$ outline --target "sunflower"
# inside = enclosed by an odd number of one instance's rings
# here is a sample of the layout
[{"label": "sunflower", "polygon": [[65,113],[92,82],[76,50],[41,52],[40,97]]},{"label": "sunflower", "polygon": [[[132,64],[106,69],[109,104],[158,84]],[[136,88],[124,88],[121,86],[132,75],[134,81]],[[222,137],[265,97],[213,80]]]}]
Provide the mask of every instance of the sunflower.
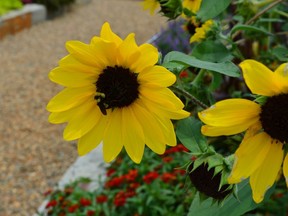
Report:
[{"label": "sunflower", "polygon": [[202,0],[183,0],[183,1],[182,5],[184,9],[185,8],[189,9],[192,13],[196,14],[199,10],[202,2]]},{"label": "sunflower", "polygon": [[158,0],[145,0],[142,2],[141,3],[144,10],[150,10],[150,14],[152,15],[154,14],[156,9],[159,8],[160,8],[160,4]]},{"label": "sunflower", "polygon": [[[190,39],[190,43],[199,42],[206,38],[206,33],[210,31],[213,24],[213,21],[211,20],[204,21],[206,22],[202,24],[201,23],[199,24],[194,21],[193,22],[193,18],[188,26],[189,25],[191,25],[188,29],[190,34],[192,35]],[[193,27],[192,25],[194,25],[194,29]],[[194,31],[191,31],[192,30]]]},{"label": "sunflower", "polygon": [[[245,99],[229,99],[218,102],[210,108],[199,113],[199,117],[205,124],[201,129],[203,134],[208,136],[231,135],[246,131],[246,133],[239,147],[235,153],[235,159],[232,171],[228,179],[229,184],[238,183],[244,179],[250,177],[250,183],[252,190],[254,202],[258,203],[262,201],[266,192],[274,183],[283,163],[283,170],[288,187],[288,158],[287,153],[288,131],[288,64],[282,64],[273,72],[262,64],[254,60],[245,60],[240,65],[245,81],[252,93],[262,95],[265,99],[265,103],[258,103]],[[285,154],[287,156],[282,162]]]},{"label": "sunflower", "polygon": [[166,145],[175,146],[176,142],[175,133],[171,119],[179,119],[187,117],[189,113],[183,110],[184,105],[167,87],[173,84],[176,79],[175,75],[163,67],[156,65],[158,58],[158,50],[150,44],[137,45],[133,33],[130,34],[123,40],[111,31],[110,24],[106,23],[102,26],[100,37],[93,37],[89,45],[78,41],[69,41],[66,45],[69,54],[60,61],[59,66],[50,72],[49,79],[65,87],[61,92],[51,99],[47,106],[47,110],[51,112],[48,120],[52,123],[61,123],[68,122],[63,134],[65,140],[73,140],[78,139],[78,151],[81,156],[96,148],[103,140],[103,152],[105,161],[110,162],[118,155],[124,146],[129,156],[135,162],[139,164],[142,158],[145,144],[153,151],[159,154],[164,153]]}]

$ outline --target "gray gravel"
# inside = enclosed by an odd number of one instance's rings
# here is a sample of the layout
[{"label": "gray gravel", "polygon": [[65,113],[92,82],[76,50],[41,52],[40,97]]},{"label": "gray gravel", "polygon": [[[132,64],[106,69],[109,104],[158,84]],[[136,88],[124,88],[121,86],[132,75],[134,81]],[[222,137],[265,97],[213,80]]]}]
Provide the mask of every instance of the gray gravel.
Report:
[{"label": "gray gravel", "polygon": [[136,32],[136,40],[139,44],[146,41],[163,27],[167,19],[157,16],[150,16],[148,11],[142,11],[138,1],[128,0],[93,0],[89,5],[75,6],[65,15],[54,20],[41,23],[21,32],[16,35],[5,37],[0,43],[0,168],[0,215],[32,215],[36,210],[43,200],[42,193],[56,184],[71,164],[77,159],[77,155],[75,142],[65,142],[62,138],[63,125],[52,125],[47,122],[48,113],[45,109],[47,102],[62,88],[48,81],[47,75],[50,70],[56,66],[61,57],[67,55],[64,45],[67,40],[79,40],[88,43],[93,35],[98,35],[103,22],[109,21],[113,30],[123,38],[130,32]]}]

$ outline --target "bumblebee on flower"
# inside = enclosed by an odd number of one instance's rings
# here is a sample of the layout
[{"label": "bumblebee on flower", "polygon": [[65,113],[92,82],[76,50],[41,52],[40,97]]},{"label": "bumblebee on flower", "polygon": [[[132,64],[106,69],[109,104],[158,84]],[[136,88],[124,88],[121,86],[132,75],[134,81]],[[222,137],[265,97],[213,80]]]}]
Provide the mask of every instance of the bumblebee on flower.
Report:
[{"label": "bumblebee on flower", "polygon": [[176,80],[175,75],[162,66],[155,65],[158,61],[158,50],[150,44],[137,45],[133,33],[129,34],[124,40],[111,31],[110,24],[106,23],[102,26],[100,37],[94,36],[89,45],[78,41],[69,41],[66,45],[69,55],[60,60],[59,66],[50,72],[49,79],[65,87],[61,92],[51,99],[47,106],[47,110],[51,112],[48,120],[52,123],[68,123],[64,131],[64,139],[69,140],[79,139],[78,144],[78,151],[81,156],[96,148],[103,140],[103,153],[105,162],[110,162],[119,154],[123,147],[134,162],[140,163],[143,155],[145,143],[153,151],[159,154],[164,154],[166,145],[176,146],[176,139],[174,129],[171,119],[179,119],[187,117],[189,113],[183,110],[184,105],[167,87],[173,84]]}]

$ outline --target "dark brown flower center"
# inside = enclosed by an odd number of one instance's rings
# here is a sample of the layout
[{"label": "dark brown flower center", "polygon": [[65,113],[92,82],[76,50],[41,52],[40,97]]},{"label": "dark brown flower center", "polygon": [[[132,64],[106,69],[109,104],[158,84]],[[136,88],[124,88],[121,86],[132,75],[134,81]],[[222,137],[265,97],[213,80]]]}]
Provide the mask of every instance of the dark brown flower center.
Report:
[{"label": "dark brown flower center", "polygon": [[268,134],[274,139],[276,139],[283,143],[287,143],[288,141],[288,94],[281,94],[279,95],[273,96],[268,98],[265,104],[261,107],[260,120],[261,123],[264,131]]},{"label": "dark brown flower center", "polygon": [[107,66],[100,75],[95,85],[97,91],[95,97],[94,97],[102,113],[106,116],[106,110],[110,108],[120,108],[128,106],[134,102],[138,98],[139,92],[138,88],[139,84],[137,80],[137,74],[132,72],[128,69],[120,66],[115,66],[113,67]]},{"label": "dark brown flower center", "polygon": [[216,169],[212,168],[208,170],[208,165],[206,164],[202,164],[194,170],[191,172],[193,168],[193,162],[189,167],[189,172],[190,170],[189,176],[192,183],[198,191],[199,191],[206,195],[215,199],[221,200],[231,193],[232,189],[226,189],[230,186],[227,184],[224,185],[219,189],[221,178],[221,172],[214,175],[215,170]]}]

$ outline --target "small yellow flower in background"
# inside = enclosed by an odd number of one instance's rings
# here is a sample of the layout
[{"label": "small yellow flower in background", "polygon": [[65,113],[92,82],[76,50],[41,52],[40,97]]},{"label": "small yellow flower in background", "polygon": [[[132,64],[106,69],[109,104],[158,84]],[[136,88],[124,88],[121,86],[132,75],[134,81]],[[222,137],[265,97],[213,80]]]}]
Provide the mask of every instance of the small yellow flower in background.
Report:
[{"label": "small yellow flower in background", "polygon": [[267,97],[266,102],[262,105],[246,99],[229,99],[218,102],[213,106],[199,113],[199,117],[206,125],[202,126],[202,134],[209,136],[231,135],[246,131],[245,136],[235,154],[235,160],[232,172],[227,181],[231,184],[238,183],[250,176],[250,184],[252,189],[254,201],[258,203],[262,201],[266,192],[274,183],[277,177],[283,161],[283,171],[288,188],[288,156],[287,152],[288,134],[288,64],[282,64],[273,72],[261,63],[253,60],[245,60],[239,65],[242,69],[245,81],[252,93],[262,95]]},{"label": "small yellow flower in background", "polygon": [[78,41],[69,41],[66,45],[69,55],[60,60],[59,66],[50,72],[49,77],[52,81],[66,87],[48,103],[47,110],[51,112],[49,121],[56,124],[68,122],[63,134],[65,140],[73,140],[78,139],[78,151],[80,155],[84,155],[98,146],[103,140],[103,155],[106,162],[112,161],[120,152],[124,146],[131,159],[139,164],[143,155],[145,144],[153,151],[159,154],[165,153],[166,144],[172,147],[176,145],[175,133],[171,119],[179,119],[188,117],[189,113],[183,110],[184,105],[167,87],[173,84],[176,80],[175,75],[163,67],[155,65],[158,61],[158,50],[150,44],[137,45],[133,33],[130,34],[123,40],[111,31],[109,23],[105,23],[102,27],[100,37],[94,36],[89,45]]},{"label": "small yellow flower in background", "polygon": [[[206,33],[210,31],[213,24],[213,21],[211,20],[207,20],[207,21],[198,27],[195,26],[195,33],[193,34],[192,35],[190,39],[190,43],[199,42],[200,42],[204,39],[206,38]],[[193,22],[192,23],[193,25]]]},{"label": "small yellow flower in background", "polygon": [[155,14],[155,10],[158,8],[160,8],[160,4],[158,0],[145,0],[142,2],[141,3],[144,10],[150,10],[150,13],[151,15]]},{"label": "small yellow flower in background", "polygon": [[196,14],[199,10],[202,2],[202,0],[183,0],[183,1],[182,5],[184,9],[185,8],[189,9],[192,13]]}]

